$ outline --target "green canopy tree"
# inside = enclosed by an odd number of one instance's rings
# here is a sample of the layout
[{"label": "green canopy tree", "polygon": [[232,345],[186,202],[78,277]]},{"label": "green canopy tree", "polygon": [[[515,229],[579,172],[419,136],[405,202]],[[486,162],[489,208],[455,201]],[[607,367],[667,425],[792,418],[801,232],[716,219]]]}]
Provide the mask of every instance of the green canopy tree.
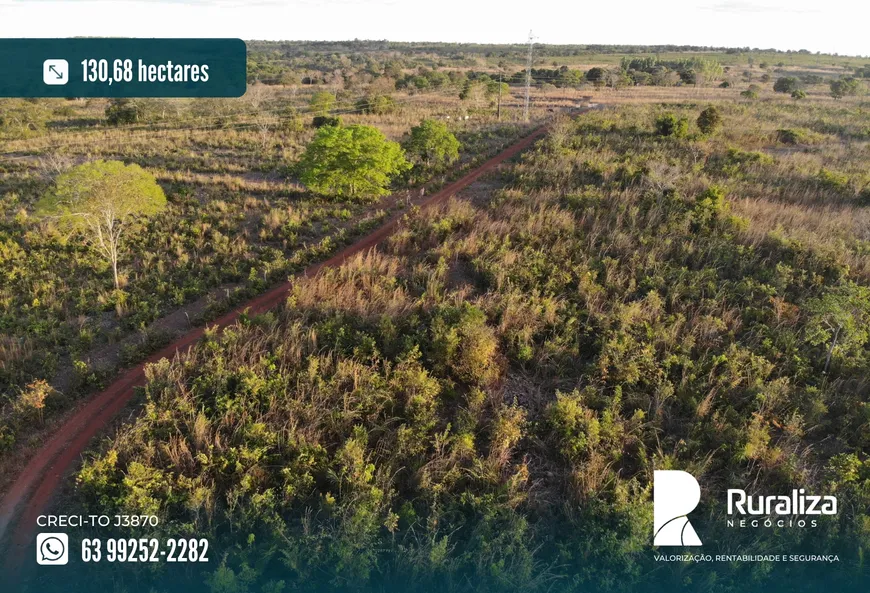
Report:
[{"label": "green canopy tree", "polygon": [[830,81],[831,96],[839,100],[845,96],[850,96],[857,95],[860,89],[860,83],[854,77],[847,77],[836,80]]},{"label": "green canopy tree", "polygon": [[369,198],[388,194],[387,187],[394,176],[410,169],[411,165],[405,158],[404,152],[398,143],[390,141],[378,129],[368,126],[354,125],[349,127],[331,126],[321,127],[312,141],[305,150],[298,165],[300,180],[310,189],[319,193],[327,193],[342,197],[360,197]]},{"label": "green canopy tree", "polygon": [[112,265],[115,289],[120,289],[118,262],[122,240],[126,233],[137,220],[160,212],[166,207],[166,197],[153,175],[135,164],[126,165],[119,161],[107,161],[99,160],[74,167],[57,178],[54,190],[42,198],[36,206],[37,215],[57,219],[62,226],[74,232],[80,232],[85,241],[107,259]]},{"label": "green canopy tree", "polygon": [[318,91],[313,94],[309,103],[312,113],[316,116],[325,116],[331,111],[336,101],[336,96],[327,91]]},{"label": "green canopy tree", "polygon": [[798,89],[800,84],[798,79],[793,77],[781,77],[776,80],[773,87],[773,91],[780,93],[787,93],[789,94]]},{"label": "green canopy tree", "polygon": [[455,136],[448,129],[446,123],[430,119],[426,119],[411,129],[409,138],[404,144],[404,148],[414,161],[429,166],[442,166],[451,164],[458,158],[461,145]]},{"label": "green canopy tree", "polygon": [[587,81],[593,83],[596,87],[603,86],[606,80],[607,72],[604,68],[598,67],[593,67],[586,72],[585,77]]}]

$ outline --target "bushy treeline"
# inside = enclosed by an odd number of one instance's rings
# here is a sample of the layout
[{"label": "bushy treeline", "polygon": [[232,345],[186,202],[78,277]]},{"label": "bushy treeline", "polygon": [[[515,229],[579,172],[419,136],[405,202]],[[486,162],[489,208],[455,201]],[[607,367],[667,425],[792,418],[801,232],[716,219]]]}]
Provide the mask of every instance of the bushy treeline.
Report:
[{"label": "bushy treeline", "polygon": [[[191,576],[192,586],[214,591],[389,591],[402,589],[456,591],[660,591],[860,590],[869,582],[863,555],[870,542],[870,484],[868,395],[870,296],[868,277],[847,253],[807,239],[794,221],[767,232],[771,222],[744,212],[743,194],[762,202],[762,183],[782,171],[775,158],[704,136],[662,137],[653,130],[656,109],[628,107],[560,122],[537,150],[512,169],[488,206],[455,201],[438,211],[412,216],[383,249],[297,283],[283,310],[243,321],[180,359],[150,367],[145,411],[83,468],[77,481],[82,502],[97,512],[158,513],[162,533],[207,535],[219,554],[219,568]],[[703,485],[702,505],[691,517],[708,553],[785,551],[840,554],[837,566],[803,564],[656,563],[653,559],[651,485],[653,469],[684,469]],[[728,529],[721,514],[723,493],[728,486],[775,494],[799,487],[839,496],[841,512],[811,529]],[[774,216],[786,209],[790,186],[763,196]],[[137,575],[156,590],[173,588],[158,571]],[[742,107],[721,112],[728,130]]]}]

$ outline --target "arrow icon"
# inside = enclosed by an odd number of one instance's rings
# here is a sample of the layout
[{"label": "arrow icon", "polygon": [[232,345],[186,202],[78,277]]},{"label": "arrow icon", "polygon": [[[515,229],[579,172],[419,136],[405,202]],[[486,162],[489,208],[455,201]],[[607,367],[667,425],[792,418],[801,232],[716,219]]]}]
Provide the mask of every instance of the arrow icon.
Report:
[{"label": "arrow icon", "polygon": [[67,61],[63,59],[49,59],[44,61],[43,66],[43,82],[47,85],[66,85],[69,80],[69,65]]}]

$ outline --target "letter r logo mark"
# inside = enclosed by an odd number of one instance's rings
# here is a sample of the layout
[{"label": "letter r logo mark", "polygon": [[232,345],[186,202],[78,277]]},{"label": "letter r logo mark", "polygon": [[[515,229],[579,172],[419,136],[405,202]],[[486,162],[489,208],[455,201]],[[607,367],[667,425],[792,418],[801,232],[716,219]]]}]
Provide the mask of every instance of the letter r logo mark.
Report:
[{"label": "letter r logo mark", "polygon": [[700,503],[700,487],[695,478],[685,471],[671,470],[655,470],[654,475],[654,546],[698,546],[703,545],[687,517]]}]

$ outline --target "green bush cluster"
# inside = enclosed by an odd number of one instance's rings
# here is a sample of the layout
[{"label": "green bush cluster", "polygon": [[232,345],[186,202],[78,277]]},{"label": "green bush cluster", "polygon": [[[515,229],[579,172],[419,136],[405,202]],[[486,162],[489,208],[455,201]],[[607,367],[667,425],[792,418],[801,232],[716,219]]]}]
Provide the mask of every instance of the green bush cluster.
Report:
[{"label": "green bush cluster", "polygon": [[684,117],[680,117],[671,113],[666,113],[656,118],[655,123],[655,128],[658,135],[666,137],[682,138],[688,135],[689,128],[688,119]]}]

